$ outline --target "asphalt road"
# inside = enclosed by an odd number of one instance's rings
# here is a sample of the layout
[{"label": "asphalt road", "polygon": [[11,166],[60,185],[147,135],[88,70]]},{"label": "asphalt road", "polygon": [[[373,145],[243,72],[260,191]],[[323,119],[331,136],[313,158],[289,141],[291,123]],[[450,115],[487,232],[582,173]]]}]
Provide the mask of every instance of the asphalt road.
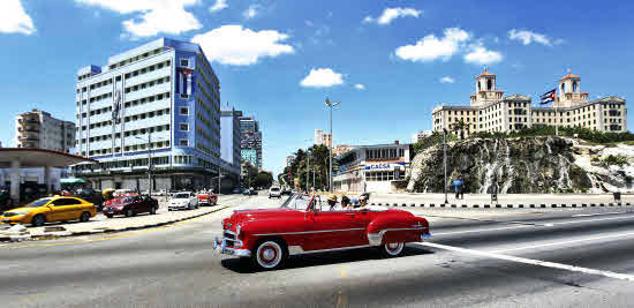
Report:
[{"label": "asphalt road", "polygon": [[[231,208],[213,214],[171,226],[118,234],[81,237],[51,241],[0,245],[0,302],[19,307],[42,306],[48,307],[199,306],[411,306],[556,306],[560,307],[631,306],[634,298],[634,212],[627,209],[541,210],[506,210],[502,213],[480,210],[456,210],[414,211],[431,218],[433,238],[430,243],[409,245],[404,257],[382,260],[372,248],[292,257],[286,269],[270,272],[252,272],[236,259],[211,253],[211,239],[221,231],[220,220],[230,214]],[[259,196],[226,201],[237,208],[278,207],[281,201]]]}]

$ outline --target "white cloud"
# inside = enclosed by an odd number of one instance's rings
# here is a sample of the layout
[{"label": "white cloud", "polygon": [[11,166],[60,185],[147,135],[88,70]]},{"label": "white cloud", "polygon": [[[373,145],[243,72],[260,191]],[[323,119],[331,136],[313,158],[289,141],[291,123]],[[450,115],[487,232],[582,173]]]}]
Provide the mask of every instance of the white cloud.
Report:
[{"label": "white cloud", "polygon": [[300,85],[304,87],[323,88],[335,86],[343,84],[343,75],[334,71],[329,68],[313,68],[304,79],[301,80]]},{"label": "white cloud", "polygon": [[361,91],[361,90],[365,90],[366,89],[365,85],[360,83],[356,83],[354,86],[354,88]]},{"label": "white cloud", "polygon": [[475,44],[470,47],[470,51],[464,56],[464,61],[468,63],[483,65],[494,64],[502,61],[503,57],[500,52],[496,51],[489,50],[481,44]]},{"label": "white cloud", "polygon": [[364,23],[375,23],[381,25],[389,25],[393,21],[398,18],[407,17],[413,17],[418,18],[422,13],[422,11],[412,8],[395,7],[393,8],[385,8],[381,15],[379,17],[375,18],[371,16],[366,16],[363,20]]},{"label": "white cloud", "polygon": [[257,16],[259,12],[260,6],[256,4],[251,4],[243,13],[243,17],[246,19],[251,19]]},{"label": "white cloud", "polygon": [[267,57],[276,57],[285,54],[290,54],[294,53],[294,47],[284,42],[288,39],[289,35],[273,30],[266,30],[256,31],[246,28],[241,25],[224,25],[205,33],[196,35],[192,38],[192,42],[200,44],[210,61],[215,61],[222,64],[243,66],[257,63],[260,58]]},{"label": "white cloud", "polygon": [[441,83],[446,84],[451,84],[455,83],[455,79],[449,76],[445,76],[439,79],[440,84]]},{"label": "white cloud", "polygon": [[185,7],[191,6],[199,3],[199,0],[136,0],[132,1],[126,0],[74,0],[78,3],[90,6],[98,7],[116,12],[122,14],[134,14],[133,18],[123,21],[122,24],[126,32],[134,38],[154,36],[160,33],[175,34],[180,34],[188,31],[200,29],[202,25],[194,15],[186,10]]},{"label": "white cloud", "polygon": [[32,19],[25,11],[20,0],[2,0],[0,3],[0,33],[19,33],[29,35],[36,31]]},{"label": "white cloud", "polygon": [[537,43],[548,46],[551,46],[553,43],[549,37],[543,34],[538,33],[526,30],[511,29],[508,34],[509,39],[519,41],[524,45],[528,45],[534,42]]},{"label": "white cloud", "polygon": [[212,13],[218,12],[228,7],[227,0],[216,0],[214,4],[209,8],[209,11]]},{"label": "white cloud", "polygon": [[462,45],[471,38],[470,34],[459,28],[448,28],[444,30],[444,35],[442,38],[438,38],[433,34],[428,35],[419,40],[415,45],[406,45],[398,47],[395,51],[396,56],[401,59],[416,62],[426,62],[441,59],[439,60],[447,61],[462,48]]}]

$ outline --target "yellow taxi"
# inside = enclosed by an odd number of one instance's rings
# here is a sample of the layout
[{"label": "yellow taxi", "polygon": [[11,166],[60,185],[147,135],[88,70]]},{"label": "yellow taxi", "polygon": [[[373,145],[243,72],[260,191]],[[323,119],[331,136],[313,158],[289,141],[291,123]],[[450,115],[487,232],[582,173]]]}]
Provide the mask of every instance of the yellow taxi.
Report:
[{"label": "yellow taxi", "polygon": [[5,212],[0,218],[1,222],[9,224],[30,224],[33,226],[41,226],[47,222],[66,221],[78,219],[83,222],[87,221],[96,215],[96,207],[91,203],[80,198],[64,196],[52,196],[38,199],[22,207],[13,209]]}]

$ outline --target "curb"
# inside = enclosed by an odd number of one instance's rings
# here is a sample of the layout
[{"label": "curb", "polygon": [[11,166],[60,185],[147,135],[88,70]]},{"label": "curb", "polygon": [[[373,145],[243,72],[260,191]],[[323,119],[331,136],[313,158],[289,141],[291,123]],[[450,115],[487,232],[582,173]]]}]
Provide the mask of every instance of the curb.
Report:
[{"label": "curb", "polygon": [[194,215],[171,220],[150,224],[139,226],[122,227],[114,228],[109,228],[93,230],[81,231],[74,232],[64,231],[66,233],[49,234],[45,234],[35,235],[31,236],[31,240],[44,240],[68,237],[89,235],[105,233],[114,233],[137,230],[150,228],[173,224],[179,222],[196,218],[211,214],[225,209],[229,208],[229,206],[224,206],[216,208],[211,211]]},{"label": "curb", "polygon": [[412,203],[408,204],[406,203],[384,202],[371,202],[370,205],[375,206],[398,207],[439,208],[473,208],[478,209],[482,208],[487,209],[491,208],[500,209],[523,209],[546,208],[577,208],[600,207],[627,207],[634,206],[634,204],[627,202],[594,203],[573,203],[569,204],[563,203],[555,203],[547,204],[543,203],[517,204],[503,204],[499,203],[483,204],[464,204],[446,203],[448,204],[440,203],[418,203],[420,204]]}]

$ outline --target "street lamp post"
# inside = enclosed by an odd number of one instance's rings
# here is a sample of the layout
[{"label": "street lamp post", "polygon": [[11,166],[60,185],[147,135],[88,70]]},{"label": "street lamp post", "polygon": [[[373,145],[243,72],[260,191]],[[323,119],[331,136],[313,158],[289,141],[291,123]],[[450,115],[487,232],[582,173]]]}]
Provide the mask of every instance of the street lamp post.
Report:
[{"label": "street lamp post", "polygon": [[444,203],[446,204],[448,203],[447,190],[447,147],[446,140],[447,130],[445,127],[443,130],[443,158],[444,174],[444,178],[443,187],[445,199]]},{"label": "street lamp post", "polygon": [[325,103],[328,108],[329,106],[329,125],[330,135],[329,156],[329,192],[333,192],[332,179],[332,146],[334,143],[333,129],[332,120],[332,115],[333,107],[334,107],[340,104],[340,102],[332,102],[327,98],[326,97]]},{"label": "street lamp post", "polygon": [[309,190],[309,183],[310,165],[310,151],[307,151],[307,157],[306,174],[306,191],[308,194]]}]

